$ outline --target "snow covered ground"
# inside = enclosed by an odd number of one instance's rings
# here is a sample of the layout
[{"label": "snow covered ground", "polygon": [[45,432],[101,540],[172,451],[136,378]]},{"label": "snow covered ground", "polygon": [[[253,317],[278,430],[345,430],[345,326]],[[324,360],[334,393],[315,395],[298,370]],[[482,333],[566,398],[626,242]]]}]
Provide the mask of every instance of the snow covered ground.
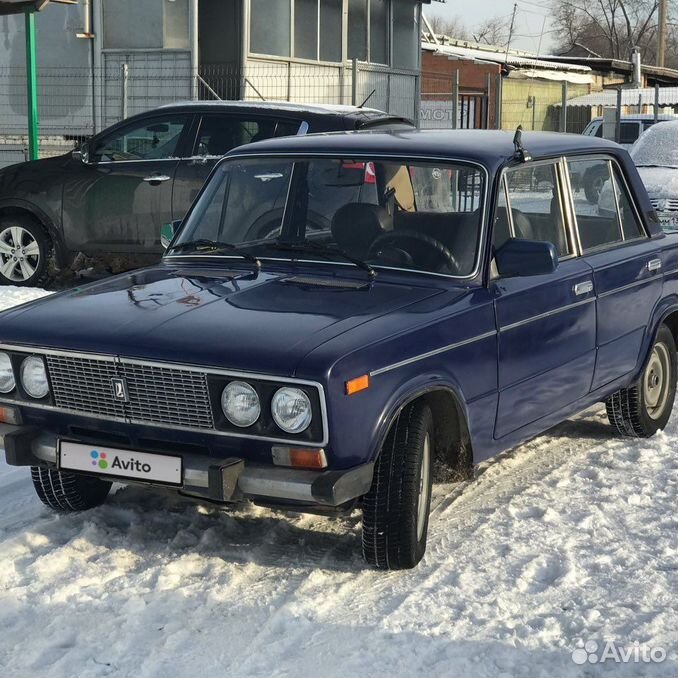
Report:
[{"label": "snow covered ground", "polygon": [[[197,676],[328,677],[483,677],[656,676],[676,678],[678,665],[678,410],[666,432],[646,441],[615,439],[598,409],[480,467],[475,482],[435,486],[428,555],[415,571],[386,574],[365,568],[359,556],[359,515],[332,520],[311,516],[286,515],[252,507],[223,512],[170,496],[122,488],[101,508],[72,517],[52,514],[35,499],[27,471],[0,465],[0,677],[151,676],[161,678]],[[593,656],[619,650],[634,649],[634,643],[668,653],[663,663],[574,663],[571,653],[586,640]],[[0,289],[0,305],[24,300],[31,293]],[[587,660],[581,648],[574,658]]]}]

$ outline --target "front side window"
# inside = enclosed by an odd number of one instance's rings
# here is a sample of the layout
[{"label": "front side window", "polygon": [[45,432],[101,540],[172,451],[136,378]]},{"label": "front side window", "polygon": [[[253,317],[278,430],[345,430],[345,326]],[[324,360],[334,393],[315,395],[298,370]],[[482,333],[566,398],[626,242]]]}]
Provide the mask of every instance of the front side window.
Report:
[{"label": "front side window", "polygon": [[477,260],[485,192],[485,172],[477,167],[463,164],[441,164],[360,158],[274,159],[233,159],[221,164],[189,217],[177,244],[206,240],[234,245],[239,251],[265,258],[346,261],[346,255],[375,267],[397,268],[459,276],[471,276]]},{"label": "front side window", "polygon": [[[553,163],[515,168],[505,174],[505,183],[510,211],[502,204],[498,204],[495,219],[495,230],[504,233],[509,228],[511,237],[525,239],[550,242],[556,246],[559,256],[564,257],[574,253],[567,235],[557,165]],[[500,196],[500,200],[506,199]]]},{"label": "front side window", "polygon": [[[622,243],[643,236],[643,230],[617,164],[607,158],[568,161],[568,169],[573,190],[575,218],[582,249],[585,253]],[[596,186],[596,191],[589,190],[592,185]]]},{"label": "front side window", "polygon": [[127,161],[171,159],[177,157],[178,145],[185,126],[188,120],[188,116],[174,116],[170,118],[159,118],[131,125],[100,139],[94,143],[90,151],[90,161],[95,162],[123,162]]}]

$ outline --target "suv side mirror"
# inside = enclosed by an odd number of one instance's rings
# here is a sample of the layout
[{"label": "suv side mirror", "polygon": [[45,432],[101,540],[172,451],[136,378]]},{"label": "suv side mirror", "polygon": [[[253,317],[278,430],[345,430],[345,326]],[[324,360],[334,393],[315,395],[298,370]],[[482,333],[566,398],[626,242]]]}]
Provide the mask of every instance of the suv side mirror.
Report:
[{"label": "suv side mirror", "polygon": [[163,224],[161,228],[160,238],[163,249],[167,249],[181,226],[182,220],[178,220]]},{"label": "suv side mirror", "polygon": [[558,265],[558,256],[555,245],[549,242],[513,238],[506,241],[495,253],[495,261],[499,275],[505,277],[546,275],[554,272]]},{"label": "suv side mirror", "polygon": [[72,151],[72,155],[73,159],[77,160],[85,164],[89,164],[89,145],[87,141],[83,141]]}]

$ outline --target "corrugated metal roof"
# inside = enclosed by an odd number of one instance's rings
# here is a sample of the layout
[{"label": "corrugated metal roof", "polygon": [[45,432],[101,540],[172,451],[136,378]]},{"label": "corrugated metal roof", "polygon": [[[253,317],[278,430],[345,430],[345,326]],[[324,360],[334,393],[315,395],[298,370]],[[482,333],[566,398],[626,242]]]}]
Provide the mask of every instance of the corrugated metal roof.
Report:
[{"label": "corrugated metal roof", "polygon": [[509,50],[508,54],[504,51],[498,51],[487,49],[454,45],[437,45],[429,43],[423,43],[422,48],[431,51],[460,59],[481,61],[500,64],[505,64],[516,67],[527,67],[535,69],[545,69],[553,71],[558,71],[588,74],[592,72],[591,67],[564,63],[523,55]]},{"label": "corrugated metal roof", "polygon": [[22,13],[26,10],[31,9],[38,12],[45,8],[50,2],[58,4],[66,4],[70,5],[77,4],[78,0],[0,0],[0,15],[5,15]]},{"label": "corrugated metal roof", "polygon": [[[573,98],[568,100],[568,106],[616,106],[617,102],[617,90],[610,89]],[[622,90],[622,105],[650,105],[654,104],[655,98],[655,92],[654,88],[629,88]],[[669,106],[678,105],[678,87],[663,87],[659,89],[659,106]]]}]

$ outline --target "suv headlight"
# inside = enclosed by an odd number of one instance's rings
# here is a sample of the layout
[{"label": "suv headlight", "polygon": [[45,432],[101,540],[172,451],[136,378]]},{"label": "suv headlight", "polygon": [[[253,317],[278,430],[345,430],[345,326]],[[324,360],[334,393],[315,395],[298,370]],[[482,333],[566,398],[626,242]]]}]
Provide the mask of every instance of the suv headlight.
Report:
[{"label": "suv headlight", "polygon": [[312,419],[312,407],[309,397],[301,389],[289,387],[283,387],[274,394],[271,405],[271,410],[274,421],[282,430],[290,434],[298,434],[304,431],[310,426]]},{"label": "suv headlight", "polygon": [[250,384],[240,381],[232,381],[223,390],[221,398],[221,405],[225,416],[233,425],[243,428],[251,426],[258,420],[261,412],[260,400],[256,390]]},{"label": "suv headlight", "polygon": [[49,392],[49,384],[45,365],[42,358],[35,356],[30,356],[25,359],[21,366],[21,379],[22,385],[27,394],[33,398],[37,399],[41,399],[47,396]]},{"label": "suv headlight", "polygon": [[4,394],[9,393],[15,389],[16,383],[10,357],[7,353],[0,353],[0,393]]}]

